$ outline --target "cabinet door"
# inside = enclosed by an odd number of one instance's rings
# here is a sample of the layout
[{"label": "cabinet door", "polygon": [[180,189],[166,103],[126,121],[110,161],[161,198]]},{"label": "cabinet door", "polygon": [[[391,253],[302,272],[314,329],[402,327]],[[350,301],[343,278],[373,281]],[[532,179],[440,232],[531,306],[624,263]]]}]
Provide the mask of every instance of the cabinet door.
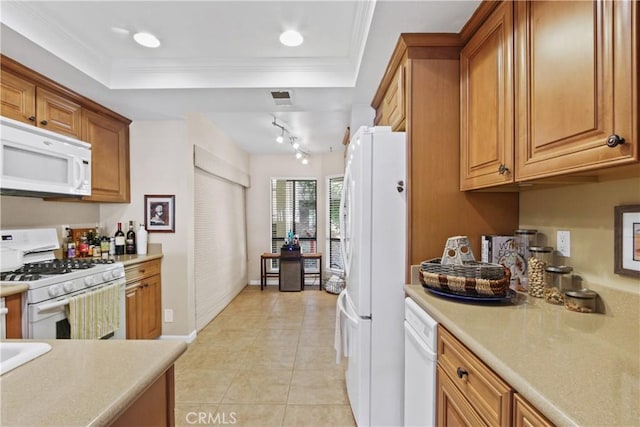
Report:
[{"label": "cabinet door", "polygon": [[0,85],[0,95],[1,99],[0,110],[1,115],[12,119],[27,123],[35,124],[36,116],[36,103],[35,99],[36,89],[35,85],[2,69],[0,73],[1,80]]},{"label": "cabinet door", "polygon": [[[638,158],[637,123],[637,1],[533,1],[528,2],[515,2],[516,33],[518,37],[516,48],[517,63],[515,68],[516,90],[516,131],[518,146],[516,157],[516,181],[581,171],[634,162]],[[625,139],[625,143],[609,147],[607,143],[608,138],[616,134]]]},{"label": "cabinet door", "polygon": [[454,384],[466,398],[477,413],[490,425],[508,425],[511,419],[511,409],[512,391],[509,385],[500,378],[465,346],[443,327],[439,324],[438,331],[438,364],[440,369],[447,374]]},{"label": "cabinet door", "polygon": [[82,122],[81,118],[82,110],[80,105],[72,101],[40,87],[36,87],[36,107],[37,111],[36,116],[37,126],[55,132],[71,136],[78,139],[82,139],[82,133],[81,128]]},{"label": "cabinet door", "polygon": [[437,405],[436,416],[437,420],[436,425],[441,427],[448,426],[464,426],[469,427],[484,426],[488,425],[479,416],[442,369],[438,366],[437,373],[437,387],[436,391],[437,399]]},{"label": "cabinet door", "polygon": [[400,64],[395,74],[392,82],[386,93],[383,102],[384,116],[387,125],[391,126],[393,131],[401,131],[405,130],[405,64]]},{"label": "cabinet door", "polygon": [[142,296],[140,303],[140,338],[145,339],[153,339],[159,337],[161,333],[161,285],[160,274],[146,279],[141,282]]},{"label": "cabinet door", "polygon": [[127,288],[125,295],[126,297],[126,339],[139,339],[140,315],[140,309],[141,289],[139,284]]},{"label": "cabinet door", "polygon": [[461,121],[460,186],[461,190],[479,188],[512,182],[514,134],[513,119],[513,31],[512,2],[503,2],[484,23],[465,46],[460,55],[461,85]]},{"label": "cabinet door", "polygon": [[85,109],[83,116],[83,139],[91,144],[92,152],[92,195],[82,200],[106,202],[130,202],[129,145],[129,133],[127,124],[93,112]]},{"label": "cabinet door", "polygon": [[514,396],[514,416],[513,427],[551,427],[555,426],[517,393]]}]

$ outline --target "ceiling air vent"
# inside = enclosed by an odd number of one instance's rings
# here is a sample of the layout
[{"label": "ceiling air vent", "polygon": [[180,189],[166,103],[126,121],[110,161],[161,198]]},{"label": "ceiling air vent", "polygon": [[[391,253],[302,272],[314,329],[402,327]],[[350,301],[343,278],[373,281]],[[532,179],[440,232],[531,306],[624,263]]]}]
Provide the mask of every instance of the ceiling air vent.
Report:
[{"label": "ceiling air vent", "polygon": [[271,96],[274,101],[275,105],[280,106],[292,105],[292,100],[291,93],[288,91],[271,91]]}]

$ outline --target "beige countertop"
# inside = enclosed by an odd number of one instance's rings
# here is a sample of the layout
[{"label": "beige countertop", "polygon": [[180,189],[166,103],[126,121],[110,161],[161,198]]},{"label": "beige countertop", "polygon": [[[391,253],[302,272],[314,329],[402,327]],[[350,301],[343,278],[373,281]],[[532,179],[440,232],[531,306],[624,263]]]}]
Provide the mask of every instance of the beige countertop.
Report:
[{"label": "beige countertop", "polygon": [[614,315],[577,313],[521,293],[509,303],[487,304],[467,303],[433,295],[425,291],[421,285],[406,285],[404,291],[441,324],[451,332],[510,385],[557,425],[602,426],[640,426],[640,325],[636,299],[627,314]]},{"label": "beige countertop", "polygon": [[122,255],[112,256],[113,259],[124,264],[125,267],[130,265],[137,264],[143,262],[162,258],[162,253],[150,253],[146,255]]},{"label": "beige countertop", "polygon": [[0,423],[3,427],[16,426],[101,426],[109,424],[126,409],[128,405],[159,377],[188,348],[183,341],[133,340],[41,340],[52,344],[52,349],[47,353],[5,374],[0,377]]},{"label": "beige countertop", "polygon": [[24,284],[14,285],[0,285],[0,297],[5,297],[16,294],[24,292],[29,288],[28,284]]}]

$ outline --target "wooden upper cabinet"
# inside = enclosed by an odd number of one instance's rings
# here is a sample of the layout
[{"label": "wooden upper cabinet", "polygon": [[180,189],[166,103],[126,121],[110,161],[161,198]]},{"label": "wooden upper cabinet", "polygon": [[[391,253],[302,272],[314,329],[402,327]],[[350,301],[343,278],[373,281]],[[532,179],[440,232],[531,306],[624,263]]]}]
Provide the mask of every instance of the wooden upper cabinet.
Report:
[{"label": "wooden upper cabinet", "polygon": [[88,197],[83,197],[82,200],[102,202],[130,202],[129,130],[128,123],[117,120],[85,109],[83,113],[83,140],[91,144],[92,154],[92,195]]},{"label": "wooden upper cabinet", "polygon": [[[638,3],[634,1],[529,1],[515,3],[515,30],[517,35],[515,76],[517,153],[515,174],[518,181],[620,165],[635,162],[638,158]],[[623,144],[617,143],[615,135],[625,139]]]},{"label": "wooden upper cabinet", "polygon": [[0,94],[1,98],[0,111],[1,115],[16,120],[27,123],[36,124],[36,85],[2,69],[0,72]]},{"label": "wooden upper cabinet", "polygon": [[82,106],[72,100],[59,95],[5,70],[2,70],[1,79],[1,89],[2,93],[1,114],[6,117],[70,136],[80,139],[82,135],[81,122]]},{"label": "wooden upper cabinet", "polygon": [[82,114],[82,109],[79,104],[54,93],[43,88],[36,87],[36,124],[37,126],[51,131],[68,135],[78,139],[82,138],[81,118]]},{"label": "wooden upper cabinet", "polygon": [[461,52],[460,58],[461,86],[460,127],[461,131],[460,176],[460,190],[486,187],[513,182],[514,145],[513,102],[513,4],[505,1],[493,12],[472,37]]},{"label": "wooden upper cabinet", "polygon": [[400,64],[394,76],[392,83],[389,87],[383,99],[383,116],[385,119],[385,125],[391,126],[393,131],[400,131],[405,130],[405,99],[406,95],[405,90],[405,72],[406,64]]}]

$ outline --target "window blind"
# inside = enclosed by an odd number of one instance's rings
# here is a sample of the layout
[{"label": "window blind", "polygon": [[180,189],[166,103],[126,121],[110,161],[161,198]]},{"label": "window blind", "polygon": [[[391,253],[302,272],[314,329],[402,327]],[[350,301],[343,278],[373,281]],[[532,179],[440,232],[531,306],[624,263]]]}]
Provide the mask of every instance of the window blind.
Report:
[{"label": "window blind", "polygon": [[343,185],[343,176],[329,178],[328,183],[329,192],[328,203],[328,242],[329,268],[344,271],[344,265],[340,248],[340,208],[341,196]]},{"label": "window blind", "polygon": [[273,178],[271,182],[272,224],[271,230],[272,252],[279,252],[290,230],[299,237],[301,249],[305,253],[317,252],[317,180],[302,180]]}]

